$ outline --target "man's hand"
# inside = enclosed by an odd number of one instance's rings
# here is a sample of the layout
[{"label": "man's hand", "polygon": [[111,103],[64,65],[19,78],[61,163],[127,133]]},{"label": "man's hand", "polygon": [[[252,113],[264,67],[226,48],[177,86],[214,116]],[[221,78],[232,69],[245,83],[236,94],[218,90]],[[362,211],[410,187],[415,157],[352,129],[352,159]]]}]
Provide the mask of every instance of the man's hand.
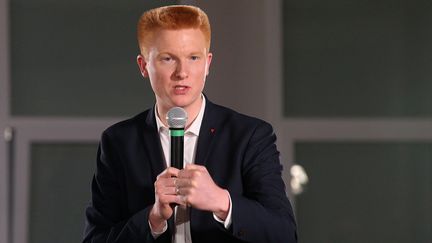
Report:
[{"label": "man's hand", "polygon": [[157,232],[161,231],[165,225],[165,221],[171,217],[173,213],[173,208],[169,205],[175,203],[180,204],[184,204],[176,193],[176,178],[179,172],[179,170],[173,167],[169,167],[160,174],[159,174],[155,183],[154,182],[155,194],[155,203],[152,208],[149,215],[149,220],[153,230]]},{"label": "man's hand", "polygon": [[189,205],[195,208],[213,212],[219,219],[225,220],[229,210],[229,196],[228,191],[223,189],[216,185],[205,167],[203,166],[193,164],[189,164],[177,174],[176,190],[180,200],[184,202],[183,204]]}]

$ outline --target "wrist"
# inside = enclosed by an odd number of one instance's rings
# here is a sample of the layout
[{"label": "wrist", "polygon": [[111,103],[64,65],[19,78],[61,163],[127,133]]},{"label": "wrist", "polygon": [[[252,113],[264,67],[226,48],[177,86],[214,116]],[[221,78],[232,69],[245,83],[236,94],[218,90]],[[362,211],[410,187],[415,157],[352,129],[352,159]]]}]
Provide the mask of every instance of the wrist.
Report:
[{"label": "wrist", "polygon": [[217,200],[220,202],[217,204],[217,208],[215,212],[214,213],[219,219],[224,220],[227,218],[229,212],[230,204],[229,193],[227,190],[223,189],[222,188],[221,193],[220,200]]},{"label": "wrist", "polygon": [[160,216],[154,211],[154,207],[150,210],[149,217],[149,222],[151,226],[152,229],[157,232],[162,231],[162,230],[165,226],[166,222],[166,220]]}]

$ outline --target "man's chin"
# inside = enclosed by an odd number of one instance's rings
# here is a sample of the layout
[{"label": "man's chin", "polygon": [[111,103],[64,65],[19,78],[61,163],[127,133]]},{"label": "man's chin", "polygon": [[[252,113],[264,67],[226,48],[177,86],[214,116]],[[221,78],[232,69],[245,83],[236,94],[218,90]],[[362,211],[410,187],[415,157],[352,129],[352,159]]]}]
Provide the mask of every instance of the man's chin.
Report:
[{"label": "man's chin", "polygon": [[188,109],[186,108],[193,106],[196,102],[197,104],[197,100],[193,100],[189,98],[184,97],[186,98],[184,99],[176,99],[172,101],[173,106],[182,107],[180,108]]}]

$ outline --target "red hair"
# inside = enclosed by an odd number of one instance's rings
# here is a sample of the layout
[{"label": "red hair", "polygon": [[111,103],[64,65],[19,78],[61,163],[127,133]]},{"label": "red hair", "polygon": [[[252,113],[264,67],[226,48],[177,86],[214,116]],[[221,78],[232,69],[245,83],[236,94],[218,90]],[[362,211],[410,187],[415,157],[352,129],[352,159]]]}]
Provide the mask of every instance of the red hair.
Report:
[{"label": "red hair", "polygon": [[186,5],[173,5],[171,6],[166,6],[153,9],[147,11],[142,14],[138,22],[137,29],[137,36],[140,49],[142,55],[147,56],[148,52],[148,45],[156,31],[166,29],[170,30],[187,29],[189,28],[200,29],[204,35],[207,46],[207,52],[210,48],[211,30],[209,20],[205,12],[197,7]]}]

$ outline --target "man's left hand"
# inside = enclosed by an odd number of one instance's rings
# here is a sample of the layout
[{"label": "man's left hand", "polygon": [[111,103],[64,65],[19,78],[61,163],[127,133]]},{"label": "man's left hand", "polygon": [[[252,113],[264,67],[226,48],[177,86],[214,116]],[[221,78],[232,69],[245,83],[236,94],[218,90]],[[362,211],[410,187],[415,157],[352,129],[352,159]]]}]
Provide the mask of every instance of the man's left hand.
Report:
[{"label": "man's left hand", "polygon": [[217,186],[214,182],[206,168],[203,166],[192,164],[188,164],[185,168],[178,173],[178,176],[175,184],[177,189],[176,191],[178,196],[188,205],[201,210],[212,211],[219,219],[225,220],[229,211],[230,203],[228,191]]}]

